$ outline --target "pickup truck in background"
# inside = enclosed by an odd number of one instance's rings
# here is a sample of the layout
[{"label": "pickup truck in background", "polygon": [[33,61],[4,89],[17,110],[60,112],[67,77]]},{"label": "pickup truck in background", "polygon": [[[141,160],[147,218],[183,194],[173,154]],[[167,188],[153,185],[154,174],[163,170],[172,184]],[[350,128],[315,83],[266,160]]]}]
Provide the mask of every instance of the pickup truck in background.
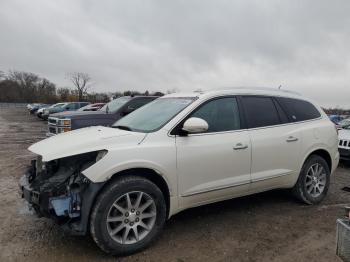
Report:
[{"label": "pickup truck in background", "polygon": [[47,136],[50,136],[69,131],[85,127],[102,125],[100,126],[109,126],[121,118],[146,104],[154,100],[159,97],[153,96],[124,96],[116,99],[110,102],[105,105],[100,109],[96,111],[78,111],[57,113],[52,115],[48,118],[48,129]]}]

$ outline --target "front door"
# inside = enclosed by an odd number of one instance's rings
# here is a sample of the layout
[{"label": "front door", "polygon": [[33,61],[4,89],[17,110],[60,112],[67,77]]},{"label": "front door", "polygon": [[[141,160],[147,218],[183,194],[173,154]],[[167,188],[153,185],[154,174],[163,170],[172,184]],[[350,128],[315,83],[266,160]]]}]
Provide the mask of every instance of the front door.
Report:
[{"label": "front door", "polygon": [[242,129],[239,110],[236,97],[223,97],[205,102],[188,117],[197,117],[206,120],[210,128],[205,133],[195,134],[190,134],[186,136],[176,136],[177,158],[177,169],[179,185],[180,207],[185,208],[192,206],[208,203],[230,198],[249,190],[250,178],[251,146],[248,131]]}]

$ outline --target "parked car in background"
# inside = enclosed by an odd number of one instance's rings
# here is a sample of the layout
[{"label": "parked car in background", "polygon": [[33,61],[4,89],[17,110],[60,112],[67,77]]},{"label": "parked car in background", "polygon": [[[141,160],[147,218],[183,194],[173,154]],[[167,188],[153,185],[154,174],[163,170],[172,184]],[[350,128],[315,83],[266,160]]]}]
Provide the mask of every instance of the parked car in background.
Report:
[{"label": "parked car in background", "polygon": [[33,104],[27,104],[26,108],[27,108],[28,111],[30,111],[31,107],[32,109]]},{"label": "parked car in background", "polygon": [[159,97],[155,96],[125,96],[116,99],[110,102],[105,105],[100,109],[96,111],[83,111],[65,112],[53,114],[48,118],[48,131],[47,136],[50,136],[69,131],[85,127],[101,125],[102,126],[109,126],[121,118]]},{"label": "parked car in background", "polygon": [[90,104],[83,107],[77,110],[78,111],[96,111],[104,106],[107,103],[93,103],[95,104]]},{"label": "parked car in background", "polygon": [[337,132],[339,132],[339,151],[341,159],[345,160],[350,161],[350,126],[346,126]]},{"label": "parked car in background", "polygon": [[30,108],[29,112],[31,113],[29,114],[35,114],[37,111],[38,110],[42,108],[50,106],[51,105],[43,104],[33,104]]},{"label": "parked car in background", "polygon": [[45,109],[42,115],[42,118],[46,120],[48,119],[49,115],[56,113],[68,111],[74,111],[79,109],[91,103],[87,102],[65,102],[67,103],[63,103],[61,106],[53,107]]},{"label": "parked car in background", "polygon": [[340,128],[344,128],[350,126],[350,118],[348,118],[341,120],[338,124],[338,125]]},{"label": "parked car in background", "polygon": [[[206,204],[278,188],[290,188],[298,199],[309,205],[319,203],[326,197],[330,182],[330,177],[338,165],[339,158],[337,133],[334,125],[319,106],[299,95],[283,91],[237,89],[235,90],[172,94],[161,97],[122,118],[110,127],[97,126],[73,131],[45,139],[31,146],[29,150],[37,155],[26,175],[21,178],[20,185],[24,197],[39,215],[53,218],[74,234],[90,234],[101,249],[114,255],[127,255],[141,250],[150,244],[160,233],[166,220],[182,210]],[[129,98],[121,98],[115,102],[117,109]],[[110,110],[113,104],[107,104]]]},{"label": "parked car in background", "polygon": [[44,119],[43,116],[45,108],[46,109],[54,108],[56,107],[60,107],[66,103],[56,103],[56,104],[40,108],[41,109],[38,109],[36,113],[37,117],[42,118],[40,119]]},{"label": "parked car in background", "polygon": [[345,118],[343,116],[337,115],[330,115],[329,118],[334,124],[338,125],[340,121],[341,121]]},{"label": "parked car in background", "polygon": [[42,118],[42,116],[44,109],[48,108],[49,107],[45,107],[38,109],[35,113],[36,116],[40,118]]}]

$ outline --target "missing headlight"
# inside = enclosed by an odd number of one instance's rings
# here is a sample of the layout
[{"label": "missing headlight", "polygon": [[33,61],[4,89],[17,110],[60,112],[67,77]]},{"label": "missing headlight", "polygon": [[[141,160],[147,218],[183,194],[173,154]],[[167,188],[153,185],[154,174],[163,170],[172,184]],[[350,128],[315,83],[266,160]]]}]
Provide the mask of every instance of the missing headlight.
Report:
[{"label": "missing headlight", "polygon": [[99,151],[96,157],[96,162],[97,162],[103,158],[108,152],[107,150],[103,150]]}]

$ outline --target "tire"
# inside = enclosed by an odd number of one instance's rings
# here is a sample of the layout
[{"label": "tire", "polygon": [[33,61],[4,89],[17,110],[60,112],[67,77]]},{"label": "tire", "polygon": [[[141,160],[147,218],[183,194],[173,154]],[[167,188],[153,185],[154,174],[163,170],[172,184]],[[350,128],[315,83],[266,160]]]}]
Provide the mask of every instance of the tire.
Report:
[{"label": "tire", "polygon": [[[92,237],[99,247],[105,252],[113,255],[124,256],[132,254],[142,250],[153,242],[161,232],[166,219],[166,204],[161,190],[152,182],[144,178],[136,176],[125,176],[117,179],[105,188],[99,195],[93,207],[90,219],[90,230]],[[137,203],[140,198],[139,205]],[[145,206],[147,207],[142,211]]]},{"label": "tire", "polygon": [[[311,155],[305,162],[302,168],[297,182],[292,190],[292,191],[296,198],[309,205],[317,204],[321,202],[326,196],[329,188],[330,182],[330,170],[328,165],[324,158],[317,155]],[[316,170],[321,171],[316,173]],[[312,174],[319,174],[317,175]]]}]

